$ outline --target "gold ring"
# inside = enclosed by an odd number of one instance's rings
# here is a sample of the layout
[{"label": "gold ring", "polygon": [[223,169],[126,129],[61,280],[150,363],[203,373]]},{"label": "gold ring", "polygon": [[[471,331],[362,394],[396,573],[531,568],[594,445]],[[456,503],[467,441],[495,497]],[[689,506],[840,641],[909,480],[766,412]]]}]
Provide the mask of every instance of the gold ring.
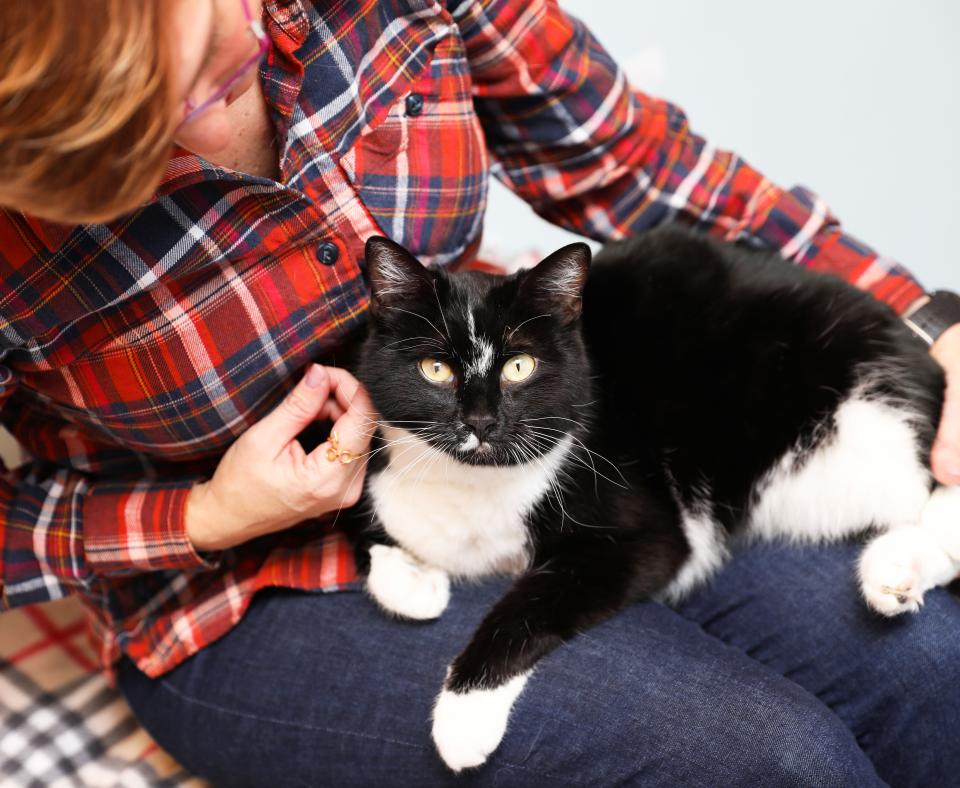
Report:
[{"label": "gold ring", "polygon": [[361,455],[358,455],[347,449],[340,449],[339,444],[339,439],[335,431],[332,431],[328,439],[330,444],[325,453],[326,459],[330,462],[339,462],[344,465],[349,464],[359,459]]}]

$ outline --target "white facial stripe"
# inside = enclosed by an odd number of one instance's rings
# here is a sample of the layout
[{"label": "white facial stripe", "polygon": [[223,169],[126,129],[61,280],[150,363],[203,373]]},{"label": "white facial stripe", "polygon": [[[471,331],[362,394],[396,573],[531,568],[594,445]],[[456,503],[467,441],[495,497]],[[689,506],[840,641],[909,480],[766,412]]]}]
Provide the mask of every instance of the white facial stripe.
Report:
[{"label": "white facial stripe", "polygon": [[484,376],[490,372],[494,358],[494,351],[492,345],[485,340],[481,340],[474,348],[475,352],[474,358],[467,368],[467,376]]},{"label": "white facial stripe", "polygon": [[478,341],[476,334],[474,315],[468,304],[467,312],[466,312],[469,337],[472,345],[476,345]]},{"label": "white facial stripe", "polygon": [[469,378],[475,376],[484,376],[490,372],[494,358],[494,348],[488,340],[477,335],[476,330],[476,325],[472,307],[468,303],[466,311],[466,321],[468,329],[468,333],[472,348],[472,357],[465,370],[465,376]]}]

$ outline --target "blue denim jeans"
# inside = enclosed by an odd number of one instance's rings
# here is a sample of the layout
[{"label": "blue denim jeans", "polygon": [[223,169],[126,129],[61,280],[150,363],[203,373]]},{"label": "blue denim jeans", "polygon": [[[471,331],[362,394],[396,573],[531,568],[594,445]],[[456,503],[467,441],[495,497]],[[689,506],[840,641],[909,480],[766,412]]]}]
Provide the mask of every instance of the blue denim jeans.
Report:
[{"label": "blue denim jeans", "polygon": [[652,786],[960,786],[960,601],[946,590],[933,590],[920,614],[889,621],[869,613],[858,595],[854,567],[857,545],[820,546],[756,545],[740,550],[715,580],[675,610],[656,603],[638,604],[545,657],[517,701],[504,741],[485,766],[454,778],[434,752],[429,735],[431,706],[449,663],[506,585],[501,581],[456,587],[449,608],[437,622],[417,624],[390,620],[362,593],[317,595],[278,590],[260,594],[236,629],[161,679],[150,680],[124,661],[119,684],[142,723],[183,765],[223,786],[635,785]]}]

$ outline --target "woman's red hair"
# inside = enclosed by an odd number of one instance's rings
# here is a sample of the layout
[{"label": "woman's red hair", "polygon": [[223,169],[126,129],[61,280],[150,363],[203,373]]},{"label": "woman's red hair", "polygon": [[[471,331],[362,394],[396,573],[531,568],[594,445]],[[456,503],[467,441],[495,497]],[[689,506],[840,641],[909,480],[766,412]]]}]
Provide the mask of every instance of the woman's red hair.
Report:
[{"label": "woman's red hair", "polygon": [[164,0],[0,0],[0,206],[64,223],[100,222],[115,218],[149,200],[160,181],[170,154],[175,123],[172,69],[174,60]]}]

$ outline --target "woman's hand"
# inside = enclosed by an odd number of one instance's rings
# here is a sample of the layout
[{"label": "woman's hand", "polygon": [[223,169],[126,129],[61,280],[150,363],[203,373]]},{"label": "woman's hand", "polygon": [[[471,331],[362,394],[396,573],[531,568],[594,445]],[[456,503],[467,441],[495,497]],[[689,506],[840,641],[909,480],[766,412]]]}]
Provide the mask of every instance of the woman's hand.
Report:
[{"label": "woman's hand", "polygon": [[946,330],[931,347],[930,352],[946,371],[946,388],[944,405],[936,439],[931,454],[931,466],[935,477],[940,483],[953,485],[960,484],[960,323]]},{"label": "woman's hand", "polygon": [[333,421],[340,447],[357,455],[366,452],[374,430],[375,410],[365,390],[353,376],[341,369],[312,365],[305,376],[276,409],[246,431],[225,453],[211,479],[192,488],[187,504],[186,525],[189,537],[198,550],[224,549],[356,503],[361,495],[366,462],[364,457],[349,464],[327,460],[328,442],[307,454],[295,437],[317,419]]}]

